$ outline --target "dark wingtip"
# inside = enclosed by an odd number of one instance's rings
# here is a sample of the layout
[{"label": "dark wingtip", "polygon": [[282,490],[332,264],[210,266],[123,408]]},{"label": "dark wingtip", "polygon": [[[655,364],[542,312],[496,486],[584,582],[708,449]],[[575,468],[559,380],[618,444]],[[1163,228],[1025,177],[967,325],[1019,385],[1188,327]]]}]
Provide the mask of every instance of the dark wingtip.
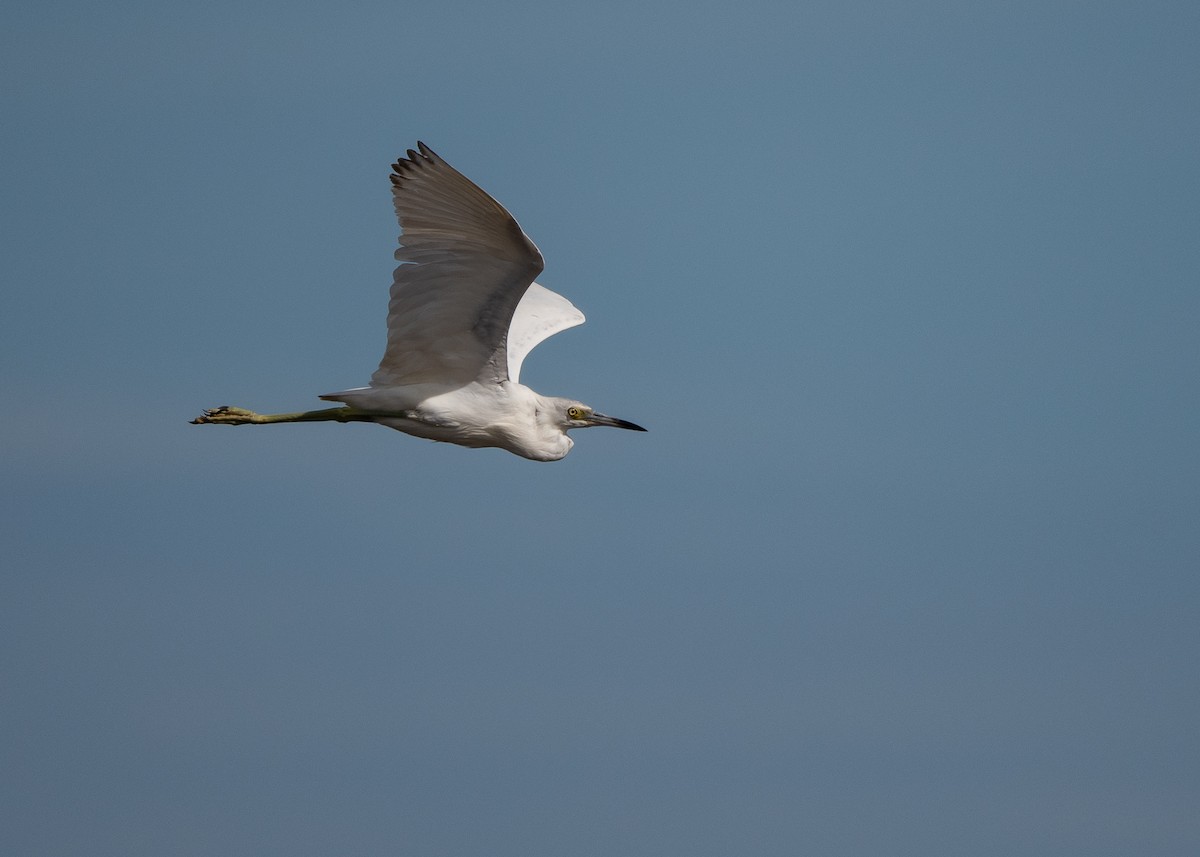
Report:
[{"label": "dark wingtip", "polygon": [[443,163],[439,156],[422,141],[417,141],[417,150],[407,149],[405,155],[392,164],[392,180],[394,184],[399,184],[397,180],[419,168],[424,164]]}]

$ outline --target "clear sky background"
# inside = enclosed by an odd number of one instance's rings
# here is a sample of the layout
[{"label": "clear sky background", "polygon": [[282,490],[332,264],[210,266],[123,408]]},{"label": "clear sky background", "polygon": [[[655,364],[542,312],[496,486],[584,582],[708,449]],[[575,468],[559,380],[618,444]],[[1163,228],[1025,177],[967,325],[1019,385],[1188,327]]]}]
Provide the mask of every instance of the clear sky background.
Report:
[{"label": "clear sky background", "polygon": [[[688,855],[1194,855],[1200,852],[1200,6],[1193,2],[83,3],[12,2],[0,14],[0,362],[5,417],[0,422],[0,852],[15,855],[305,857],[320,855]],[[578,431],[574,453],[556,465],[430,443],[373,426],[332,424],[230,429],[187,425],[202,408],[227,403],[268,411],[318,407],[317,394],[365,383],[381,355],[395,236],[387,165],[421,138],[512,210],[548,259],[541,281],[575,301],[590,322],[545,344],[525,363],[525,382],[648,426],[651,432]]]}]

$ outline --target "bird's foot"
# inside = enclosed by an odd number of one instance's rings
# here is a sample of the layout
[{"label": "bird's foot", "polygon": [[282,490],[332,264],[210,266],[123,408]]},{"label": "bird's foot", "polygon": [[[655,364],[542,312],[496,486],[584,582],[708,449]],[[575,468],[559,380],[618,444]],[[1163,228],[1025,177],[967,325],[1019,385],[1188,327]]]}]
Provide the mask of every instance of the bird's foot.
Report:
[{"label": "bird's foot", "polygon": [[240,425],[254,423],[259,421],[260,415],[252,411],[231,406],[222,406],[205,410],[202,415],[192,420],[190,424],[209,424]]}]

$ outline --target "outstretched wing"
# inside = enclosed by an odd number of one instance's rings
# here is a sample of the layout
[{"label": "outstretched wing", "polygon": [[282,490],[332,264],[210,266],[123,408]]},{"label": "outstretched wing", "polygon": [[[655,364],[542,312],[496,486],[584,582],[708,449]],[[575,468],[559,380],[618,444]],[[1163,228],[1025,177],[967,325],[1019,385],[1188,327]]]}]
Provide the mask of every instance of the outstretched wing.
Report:
[{"label": "outstretched wing", "polygon": [[507,348],[508,377],[514,382],[518,382],[522,363],[529,352],[541,342],[558,332],[582,324],[585,320],[584,315],[567,299],[535,282],[531,284],[518,305],[508,331]]},{"label": "outstretched wing", "polygon": [[[506,341],[515,310],[532,281],[543,268],[543,256],[504,207],[419,141],[417,151],[411,150],[393,166],[392,182],[395,208],[402,231],[395,257],[399,262],[390,293],[387,348],[378,369],[371,378],[372,387],[427,383],[467,383],[477,380],[503,380],[509,372]],[[529,349],[553,330],[524,347]]]}]

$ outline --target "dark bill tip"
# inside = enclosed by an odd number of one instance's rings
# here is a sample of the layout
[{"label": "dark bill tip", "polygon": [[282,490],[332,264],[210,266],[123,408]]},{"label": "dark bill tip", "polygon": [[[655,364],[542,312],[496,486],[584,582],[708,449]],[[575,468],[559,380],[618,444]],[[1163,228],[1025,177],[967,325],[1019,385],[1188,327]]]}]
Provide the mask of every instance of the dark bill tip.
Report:
[{"label": "dark bill tip", "polygon": [[590,418],[590,422],[596,426],[605,426],[644,432],[648,430],[632,422],[596,413],[593,413]]}]

